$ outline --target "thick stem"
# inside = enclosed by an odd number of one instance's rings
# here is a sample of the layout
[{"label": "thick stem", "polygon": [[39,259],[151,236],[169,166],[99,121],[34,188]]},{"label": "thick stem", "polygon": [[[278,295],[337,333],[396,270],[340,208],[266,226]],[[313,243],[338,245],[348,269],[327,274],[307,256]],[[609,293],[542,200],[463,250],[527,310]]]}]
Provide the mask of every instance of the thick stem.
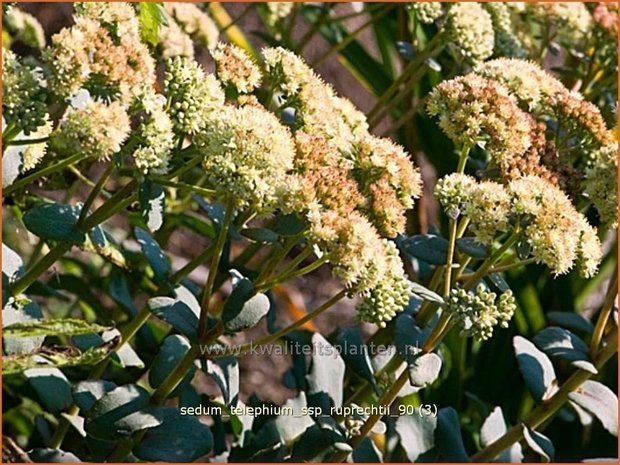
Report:
[{"label": "thick stem", "polygon": [[502,246],[495,251],[471,276],[463,285],[463,289],[467,290],[471,290],[477,282],[478,282],[488,273],[491,268],[502,256],[508,250],[517,242],[519,233],[516,229]]},{"label": "thick stem", "polygon": [[104,172],[89,194],[82,207],[79,218],[77,222],[78,226],[83,223],[87,216],[90,208],[98,195],[114,171],[115,165],[114,161],[110,161]]}]

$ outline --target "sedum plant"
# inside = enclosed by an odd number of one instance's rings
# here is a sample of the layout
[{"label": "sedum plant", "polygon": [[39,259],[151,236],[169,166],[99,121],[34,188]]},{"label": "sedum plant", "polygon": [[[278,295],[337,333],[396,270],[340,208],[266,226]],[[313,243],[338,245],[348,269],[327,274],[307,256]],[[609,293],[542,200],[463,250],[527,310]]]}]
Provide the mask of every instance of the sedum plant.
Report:
[{"label": "sedum plant", "polygon": [[[616,155],[617,9],[613,4],[429,2],[346,5],[274,2],[235,7],[227,4],[90,2],[72,4],[72,22],[51,35],[20,5],[3,4],[3,362],[3,457],[8,461],[164,461],[297,462],[570,461],[617,454],[617,394],[610,362],[617,355],[617,210]],[[280,348],[289,370],[272,376],[289,391],[282,403],[252,393],[248,359],[271,354]],[[334,63],[372,99],[365,112],[321,76],[325,63]],[[261,42],[243,30],[248,17],[259,23]],[[301,289],[315,308],[300,310],[294,302]],[[558,433],[566,428],[583,439],[579,445]],[[328,43],[318,55],[306,53],[311,43]]]}]

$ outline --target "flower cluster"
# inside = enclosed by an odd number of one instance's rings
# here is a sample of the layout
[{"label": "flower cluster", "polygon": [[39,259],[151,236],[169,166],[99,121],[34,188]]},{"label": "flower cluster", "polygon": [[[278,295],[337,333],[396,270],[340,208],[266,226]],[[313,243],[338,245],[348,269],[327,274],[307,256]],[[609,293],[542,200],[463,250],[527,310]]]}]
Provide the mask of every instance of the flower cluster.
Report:
[{"label": "flower cluster", "polygon": [[584,188],[585,193],[598,211],[602,222],[606,226],[610,228],[617,228],[617,218],[618,214],[617,205],[618,188],[617,181],[615,174],[618,169],[618,145],[615,143],[606,146],[595,152],[585,173]]},{"label": "flower cluster", "polygon": [[588,222],[584,215],[577,211],[570,200],[563,191],[545,179],[535,176],[526,176],[504,185],[491,181],[476,182],[474,178],[464,174],[454,173],[439,180],[434,193],[447,215],[455,219],[462,215],[469,220],[469,229],[480,243],[491,245],[500,234],[507,232],[515,232],[515,227],[522,228],[519,232],[529,245],[532,255],[538,263],[543,263],[557,275],[566,273],[572,269],[575,264],[583,277],[590,277],[594,275],[602,257],[601,246],[595,230]]},{"label": "flower cluster", "polygon": [[87,2],[76,4],[75,25],[64,29],[52,37],[52,44],[45,52],[45,57],[52,71],[49,80],[51,91],[64,98],[75,94],[83,86],[94,96],[101,96],[106,99],[119,100],[127,104],[146,87],[151,87],[155,83],[154,62],[147,47],[140,39],[138,20],[132,7],[129,3]]},{"label": "flower cluster", "polygon": [[218,81],[212,74],[206,74],[195,61],[180,56],[167,61],[165,76],[165,91],[170,103],[170,112],[176,129],[180,132],[186,134],[194,134],[200,131],[207,123],[209,116],[220,109],[224,103],[225,97]]},{"label": "flower cluster", "polygon": [[50,143],[55,152],[65,155],[70,155],[80,152],[87,157],[96,157],[103,160],[108,159],[120,150],[122,145],[128,137],[130,130],[130,120],[124,106],[119,102],[106,103],[94,100],[90,100],[78,108],[69,108],[64,115],[56,129],[52,134]]},{"label": "flower cluster", "polygon": [[486,2],[482,4],[486,11],[490,14],[494,29],[494,49],[495,55],[519,58],[524,58],[527,54],[521,40],[514,31],[515,27],[513,23],[512,14],[508,5],[502,2]]},{"label": "flower cluster", "polygon": [[168,25],[161,25],[159,32],[158,43],[161,49],[161,54],[162,58],[167,59],[175,57],[181,57],[194,58],[194,45],[191,36],[185,33],[175,21],[169,21]]},{"label": "flower cluster", "polygon": [[42,27],[38,20],[33,16],[16,7],[11,6],[3,16],[3,20],[11,35],[11,40],[19,41],[30,47],[40,49],[46,46],[46,42],[45,35]]},{"label": "flower cluster", "polygon": [[290,184],[298,187],[288,194],[287,209],[308,218],[311,236],[334,266],[334,273],[362,296],[360,315],[362,319],[383,325],[407,304],[411,293],[402,265],[392,244],[382,237],[393,237],[405,229],[405,211],[413,206],[413,199],[421,194],[421,176],[402,148],[388,140],[370,136],[365,116],[349,101],[337,96],[333,89],[325,83],[296,55],[282,48],[269,48],[263,51],[266,67],[265,81],[272,86],[280,107],[294,109],[295,122],[291,125],[296,132],[297,154]]},{"label": "flower cluster", "polygon": [[166,11],[182,31],[200,44],[211,50],[217,44],[219,35],[219,30],[212,18],[195,4],[188,2],[164,2],[164,6]]},{"label": "flower cluster", "polygon": [[45,123],[47,115],[46,96],[43,77],[40,70],[23,64],[14,53],[9,50],[2,50],[2,115],[7,125],[20,129],[27,135],[34,131]]},{"label": "flower cluster", "polygon": [[542,179],[532,175],[509,182],[507,188],[512,198],[512,211],[523,219],[523,233],[537,262],[545,264],[557,275],[568,273],[577,261],[580,274],[587,278],[592,277],[596,272],[602,256],[601,245],[595,231],[584,216],[576,210],[571,201],[561,189]]},{"label": "flower cluster", "polygon": [[273,86],[281,93],[280,97],[283,101],[282,105],[295,110],[295,127],[309,133],[325,135],[341,152],[351,152],[356,136],[367,131],[367,124],[364,116],[352,105],[344,103],[345,101],[337,96],[331,86],[325,83],[295,54],[282,48],[269,48],[263,51],[268,77]]},{"label": "flower cluster", "polygon": [[583,2],[538,2],[536,3],[528,3],[526,9],[527,13],[537,21],[543,24],[552,26],[557,28],[561,39],[566,43],[571,44],[578,44],[592,27],[592,17],[586,6]]},{"label": "flower cluster", "polygon": [[592,14],[593,19],[596,25],[608,34],[612,39],[617,40],[618,26],[618,5],[614,3],[599,2],[595,8]]},{"label": "flower cluster", "polygon": [[204,156],[203,166],[209,182],[219,193],[221,198],[232,200],[240,209],[250,207],[256,211],[263,212],[272,210],[287,189],[287,172],[292,169],[295,149],[290,132],[272,113],[255,106],[234,107],[230,106],[218,109],[218,117],[213,119],[195,138],[195,143]]},{"label": "flower cluster", "polygon": [[133,153],[133,158],[137,168],[144,173],[162,174],[167,172],[169,160],[174,143],[173,122],[165,110],[165,96],[151,92],[145,94],[139,99],[140,121],[136,133],[136,139],[141,142]]},{"label": "flower cluster", "polygon": [[473,337],[478,340],[487,340],[493,335],[493,331],[496,326],[506,328],[516,309],[515,298],[510,290],[503,292],[499,297],[493,292],[487,291],[483,285],[479,285],[473,293],[459,288],[453,288],[446,303],[445,310],[455,318],[464,335]]},{"label": "flower cluster", "polygon": [[403,148],[388,140],[366,135],[357,142],[354,153],[354,174],[362,192],[369,201],[366,213],[380,232],[389,237],[393,237],[405,229],[405,212],[413,207],[413,199],[420,196],[422,188],[422,180],[418,171],[411,169],[411,161]]},{"label": "flower cluster", "polygon": [[266,20],[267,24],[273,27],[280,21],[288,16],[292,11],[294,3],[292,2],[265,2],[266,12]]},{"label": "flower cluster", "polygon": [[531,144],[530,134],[532,126],[532,118],[519,107],[517,101],[507,88],[498,82],[472,73],[440,83],[434,88],[429,97],[427,107],[430,115],[439,117],[439,126],[458,147],[471,147],[478,145],[484,148],[500,166],[504,160],[520,156],[528,150]]},{"label": "flower cluster", "polygon": [[493,24],[491,16],[480,4],[467,2],[456,2],[451,4],[446,15],[446,29],[450,38],[450,44],[455,50],[460,57],[467,61],[474,63],[487,59],[492,55],[495,41]]},{"label": "flower cluster", "polygon": [[239,93],[247,93],[251,92],[261,84],[262,75],[258,66],[247,53],[235,46],[230,44],[220,43],[212,53],[213,58],[216,64],[217,74],[218,78],[224,85],[234,87]]},{"label": "flower cluster", "polygon": [[458,173],[453,173],[439,180],[435,189],[435,195],[448,216],[455,220],[462,215],[469,219],[469,229],[480,243],[491,245],[498,234],[506,232],[510,228],[511,200],[503,185],[492,181],[485,181],[478,183],[473,177]]},{"label": "flower cluster", "polygon": [[443,15],[443,11],[442,7],[441,2],[413,2],[409,5],[411,11],[415,14],[415,18],[424,24],[430,24],[434,22]]}]

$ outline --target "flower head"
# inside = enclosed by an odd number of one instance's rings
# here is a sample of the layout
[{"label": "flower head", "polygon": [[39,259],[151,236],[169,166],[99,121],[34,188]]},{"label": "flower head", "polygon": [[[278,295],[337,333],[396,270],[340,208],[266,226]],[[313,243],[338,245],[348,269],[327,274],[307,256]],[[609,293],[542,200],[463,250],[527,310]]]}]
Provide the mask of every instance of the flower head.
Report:
[{"label": "flower head", "polygon": [[45,35],[42,27],[38,20],[33,16],[16,7],[12,7],[7,12],[4,18],[7,27],[13,36],[13,38],[18,40],[30,47],[40,49],[45,47],[46,43]]},{"label": "flower head", "polygon": [[511,212],[511,199],[509,194],[501,184],[491,181],[483,181],[473,188],[466,204],[464,213],[470,220],[470,229],[473,233],[478,241],[484,244],[491,244],[496,236],[500,233],[506,232],[510,228],[509,220]]},{"label": "flower head", "polygon": [[413,2],[409,4],[411,10],[419,21],[424,24],[430,24],[434,22],[443,15],[443,11],[442,7],[441,2]]},{"label": "flower head", "polygon": [[260,85],[262,77],[259,67],[246,52],[231,44],[219,43],[212,53],[216,65],[217,75],[220,81],[226,85],[236,88],[238,92],[245,93],[251,92]]},{"label": "flower head", "polygon": [[495,55],[510,57],[522,57],[526,56],[526,52],[520,39],[515,32],[515,27],[513,23],[512,16],[509,6],[505,3],[499,2],[485,2],[481,4],[490,15],[492,20],[495,35],[494,40],[494,47]]},{"label": "flower head", "polygon": [[219,35],[219,31],[217,26],[211,17],[196,5],[189,2],[164,2],[164,6],[167,12],[176,22],[184,32],[209,49],[212,49],[217,43]]},{"label": "flower head", "polygon": [[524,236],[531,249],[531,253],[538,263],[543,263],[557,275],[564,274],[570,271],[579,257],[580,250],[587,250],[587,260],[583,256],[583,261],[588,263],[582,269],[584,274],[591,274],[598,264],[601,254],[594,251],[596,247],[587,227],[587,221],[583,215],[577,211],[566,194],[557,187],[545,180],[535,176],[528,176],[512,181],[508,186],[508,190],[512,197],[513,209],[514,213],[522,218],[524,225]]},{"label": "flower head", "polygon": [[516,100],[507,89],[496,81],[486,79],[475,74],[470,74],[463,77],[459,77],[440,83],[430,94],[427,107],[430,115],[439,117],[439,126],[457,146],[470,146],[479,145],[501,165],[504,159],[522,155],[530,148],[531,117],[519,108]]},{"label": "flower head", "polygon": [[286,188],[287,173],[293,166],[295,148],[290,132],[272,113],[254,106],[220,108],[218,114],[196,137],[196,144],[204,156],[203,166],[209,182],[223,197],[230,196],[239,208],[251,208],[256,211],[264,212],[274,209]]},{"label": "flower head", "polygon": [[139,115],[140,120],[136,134],[140,143],[132,155],[138,169],[144,173],[164,174],[167,170],[171,152],[174,145],[173,123],[164,108],[166,101],[163,95],[152,92],[143,95],[139,101],[140,110]]},{"label": "flower head", "polygon": [[491,17],[488,12],[484,10],[480,4],[467,2],[456,2],[451,4],[446,16],[446,29],[450,37],[451,45],[456,51],[459,56],[468,61],[475,63],[484,60],[492,55],[494,46],[494,36],[493,23]]},{"label": "flower head", "polygon": [[170,102],[170,112],[176,129],[182,133],[189,134],[194,134],[198,132],[206,125],[210,116],[221,108],[224,103],[224,93],[215,77],[211,74],[205,74],[197,62],[186,58],[179,57],[168,60],[165,75],[165,89]]},{"label": "flower head", "polygon": [[23,64],[11,50],[2,50],[2,115],[7,125],[13,125],[21,130],[27,135],[45,123],[47,115],[45,84],[41,71]]},{"label": "flower head", "polygon": [[420,172],[414,166],[404,149],[387,139],[366,135],[357,142],[353,157],[354,163],[353,173],[359,184],[362,192],[369,200],[367,213],[377,228],[388,237],[393,237],[397,234],[404,232],[406,210],[413,208],[414,199],[420,196],[422,188],[422,182]]},{"label": "flower head", "polygon": [[155,84],[154,62],[146,45],[140,39],[138,21],[132,8],[128,3],[86,2],[76,6],[75,26],[64,29],[52,37],[52,43],[45,53],[45,57],[51,69],[50,86],[53,92],[62,97],[68,97],[75,94],[83,86],[93,95],[101,96],[108,100],[119,100],[127,105],[146,87],[151,87]]},{"label": "flower head", "polygon": [[434,192],[435,197],[438,200],[447,216],[453,219],[457,219],[461,215],[469,201],[473,191],[476,187],[476,180],[471,176],[459,173],[453,173],[438,180]]},{"label": "flower head", "polygon": [[161,49],[162,58],[167,59],[175,57],[181,57],[194,58],[194,45],[191,37],[182,30],[176,22],[170,21],[167,26],[161,26],[159,32],[158,43]]},{"label": "flower head", "polygon": [[66,112],[58,127],[51,135],[51,145],[57,153],[68,155],[81,152],[86,156],[107,159],[120,150],[130,131],[130,121],[123,105],[119,102],[104,103],[104,102],[91,100],[79,109],[71,108]]},{"label": "flower head", "polygon": [[527,12],[540,23],[553,26],[557,28],[562,41],[568,44],[573,45],[580,42],[586,35],[592,26],[592,17],[586,6],[583,2],[537,2],[537,3],[527,3]]},{"label": "flower head", "polygon": [[487,291],[484,286],[480,284],[473,293],[459,288],[452,288],[445,310],[455,317],[464,335],[473,337],[478,340],[486,340],[492,337],[495,326],[507,327],[516,309],[515,300],[510,290],[502,293],[499,297],[493,292]]},{"label": "flower head", "polygon": [[290,2],[266,2],[265,4],[267,12],[267,23],[272,27],[276,24],[281,20],[287,17],[291,12],[293,8],[294,3]]},{"label": "flower head", "polygon": [[617,228],[617,220],[618,212],[617,205],[618,189],[617,180],[615,175],[618,169],[618,145],[615,143],[606,146],[594,153],[585,174],[584,187],[585,193],[596,208],[603,224],[607,227],[613,229]]}]

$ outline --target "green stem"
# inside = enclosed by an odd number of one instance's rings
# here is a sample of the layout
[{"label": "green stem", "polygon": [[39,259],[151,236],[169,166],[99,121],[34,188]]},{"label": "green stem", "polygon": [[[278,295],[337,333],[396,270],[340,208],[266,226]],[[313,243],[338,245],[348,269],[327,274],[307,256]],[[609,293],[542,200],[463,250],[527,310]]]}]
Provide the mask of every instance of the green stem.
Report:
[{"label": "green stem", "polygon": [[170,282],[176,284],[180,282],[187,276],[195,269],[207,260],[213,256],[214,249],[211,245],[202,252],[190,261],[170,277]]},{"label": "green stem", "polygon": [[465,145],[462,149],[459,159],[456,172],[459,173],[463,173],[465,169],[468,157],[470,151],[470,147]]},{"label": "green stem", "polygon": [[[554,416],[564,405],[569,399],[569,394],[574,391],[592,376],[592,372],[579,369],[574,373],[567,380],[553,396],[542,403],[531,412],[526,420],[522,422],[534,430],[538,428]],[[490,462],[505,450],[523,438],[523,428],[521,423],[512,427],[505,434],[471,457],[469,462],[476,463],[485,463]],[[594,363],[598,370],[617,352],[618,346],[617,328],[607,339],[607,345],[600,351]]]},{"label": "green stem", "polygon": [[3,197],[7,197],[16,191],[36,180],[59,171],[72,164],[83,160],[88,157],[80,152],[55,164],[50,165],[23,178],[16,181],[12,184],[3,189]]},{"label": "green stem", "polygon": [[228,235],[228,231],[233,218],[234,208],[232,199],[228,199],[226,205],[226,211],[215,245],[209,269],[208,277],[204,289],[201,302],[201,310],[199,322],[198,333],[200,339],[204,338],[207,332],[207,317],[209,310],[209,306],[218,269],[221,257],[226,241]]},{"label": "green stem", "polygon": [[180,182],[171,181],[161,177],[157,176],[152,178],[153,181],[165,186],[182,189],[187,189],[208,198],[213,198],[217,192],[215,190],[203,188],[202,187]]},{"label": "green stem", "polygon": [[32,145],[35,144],[45,143],[49,141],[49,137],[43,137],[41,138],[31,139],[17,140],[13,140],[7,143],[8,146]]},{"label": "green stem", "polygon": [[590,346],[590,352],[592,357],[594,357],[598,351],[608,320],[612,312],[615,300],[618,290],[618,271],[616,267],[612,276],[608,290],[591,339]]},{"label": "green stem", "polygon": [[115,165],[114,161],[110,161],[104,172],[89,194],[82,207],[79,218],[77,223],[78,227],[85,220],[89,210],[96,198],[114,171]]},{"label": "green stem", "polygon": [[457,225],[456,220],[449,218],[449,239],[447,257],[447,262],[445,268],[444,284],[443,295],[445,301],[449,296],[452,283],[452,271],[456,241]]},{"label": "green stem", "polygon": [[497,249],[471,276],[463,285],[463,289],[467,290],[471,290],[474,286],[477,283],[487,274],[489,270],[502,256],[508,250],[517,242],[519,233],[517,228],[513,233],[500,248]]}]

